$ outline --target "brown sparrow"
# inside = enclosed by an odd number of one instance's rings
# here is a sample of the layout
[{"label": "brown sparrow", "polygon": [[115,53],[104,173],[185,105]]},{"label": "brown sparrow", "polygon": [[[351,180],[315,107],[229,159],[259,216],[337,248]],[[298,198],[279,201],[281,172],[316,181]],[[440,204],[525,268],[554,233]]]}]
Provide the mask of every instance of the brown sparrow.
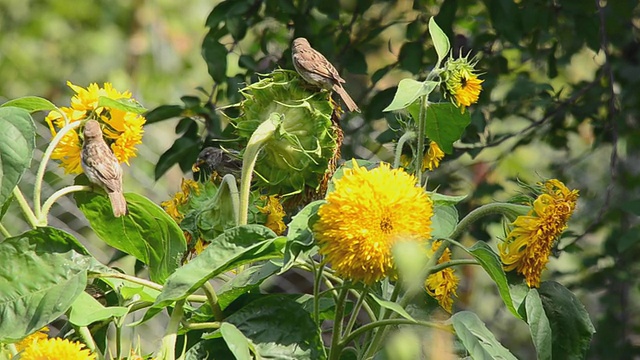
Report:
[{"label": "brown sparrow", "polygon": [[350,111],[361,111],[342,86],[345,81],[338,73],[334,66],[320,53],[312,48],[306,38],[299,37],[293,41],[292,54],[293,65],[298,73],[304,80],[313,85],[326,89],[332,90],[338,93]]},{"label": "brown sparrow", "polygon": [[107,193],[112,206],[114,216],[119,217],[127,213],[127,204],[123,194],[122,183],[122,170],[116,157],[103,138],[103,134],[99,123],[95,120],[88,120],[84,126],[84,140],[81,155],[81,165],[88,179],[93,183],[103,188]]}]

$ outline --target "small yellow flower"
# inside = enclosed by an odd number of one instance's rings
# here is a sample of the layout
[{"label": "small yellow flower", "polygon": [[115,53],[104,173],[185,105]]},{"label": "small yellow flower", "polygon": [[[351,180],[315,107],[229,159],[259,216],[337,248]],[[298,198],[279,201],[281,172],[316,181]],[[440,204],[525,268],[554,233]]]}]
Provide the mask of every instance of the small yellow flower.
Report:
[{"label": "small yellow flower", "polygon": [[482,89],[481,83],[484,81],[477,78],[474,67],[477,61],[471,60],[466,57],[461,57],[454,60],[448,60],[445,66],[445,70],[443,74],[445,82],[446,93],[451,96],[455,105],[460,107],[463,112],[466,107],[477,102]]},{"label": "small yellow flower", "polygon": [[[458,297],[456,292],[459,281],[458,277],[455,274],[453,268],[449,267],[440,271],[439,271],[428,276],[425,282],[425,287],[430,296],[434,297],[439,302],[440,306],[450,313],[452,312],[453,296]],[[447,248],[438,261],[438,264],[446,262],[451,260],[451,251]],[[442,241],[433,241],[431,250],[431,254],[435,253],[442,243]]]},{"label": "small yellow flower", "polygon": [[267,215],[267,219],[264,225],[274,231],[278,235],[282,235],[286,229],[286,225],[284,224],[283,219],[286,214],[277,196],[272,195],[270,196],[262,196],[260,200],[266,200],[265,206],[261,207],[259,206],[257,207],[260,212]]},{"label": "small yellow flower", "polygon": [[[103,96],[115,100],[131,98],[131,93],[127,91],[121,93],[114,89],[110,83],[105,83],[103,89],[94,83],[89,85],[87,89],[78,86],[67,81],[68,86],[76,93],[71,99],[71,107],[60,107],[62,111],[70,123],[92,119],[99,120],[104,126],[105,141],[110,144],[118,161],[129,164],[129,159],[137,155],[136,146],[142,142],[143,126],[145,122],[145,118],[137,114],[116,109],[111,109],[98,106],[99,98]],[[65,135],[52,154],[51,158],[60,161],[65,173],[78,174],[82,172],[82,168],[80,164],[80,156],[82,145],[78,130],[71,130]],[[51,111],[45,119],[54,137],[65,124],[64,117],[58,111]]]},{"label": "small yellow flower", "polygon": [[78,342],[72,342],[66,339],[55,338],[39,340],[27,347],[21,355],[20,360],[27,360],[91,360],[95,359],[95,354],[91,354],[90,350],[86,349],[83,349],[84,345]]},{"label": "small yellow flower", "polygon": [[15,344],[17,351],[21,351],[25,349],[30,346],[37,341],[49,338],[48,337],[49,328],[46,326],[34,333],[26,337],[20,341]]},{"label": "small yellow flower", "polygon": [[172,199],[162,202],[161,205],[167,214],[173,218],[178,224],[184,219],[184,213],[182,213],[180,207],[188,203],[189,199],[189,196],[192,191],[196,193],[196,195],[200,193],[200,188],[198,183],[193,180],[183,178],[181,184],[181,191],[176,193]]},{"label": "small yellow flower", "polygon": [[422,167],[422,172],[429,168],[429,171],[433,171],[434,169],[439,167],[441,161],[445,155],[438,145],[435,141],[431,141],[428,150],[423,158]]},{"label": "small yellow flower", "polygon": [[335,190],[327,195],[326,202],[318,210],[319,218],[313,228],[320,250],[337,274],[347,279],[371,284],[393,274],[394,266],[392,255],[392,246],[399,241],[417,241],[424,243],[430,238],[433,209],[432,202],[424,190],[416,185],[416,178],[399,169],[391,169],[389,165],[384,163],[372,170],[361,167],[353,160],[353,169],[345,169],[343,177],[335,181]]},{"label": "small yellow flower", "polygon": [[527,215],[518,216],[512,224],[513,228],[507,236],[506,241],[499,245],[500,255],[506,271],[516,271],[524,276],[529,287],[539,287],[541,274],[548,262],[553,244],[567,227],[567,223],[574,210],[578,196],[578,190],[570,190],[561,182],[552,178],[541,185],[542,194],[536,198],[531,209]]}]

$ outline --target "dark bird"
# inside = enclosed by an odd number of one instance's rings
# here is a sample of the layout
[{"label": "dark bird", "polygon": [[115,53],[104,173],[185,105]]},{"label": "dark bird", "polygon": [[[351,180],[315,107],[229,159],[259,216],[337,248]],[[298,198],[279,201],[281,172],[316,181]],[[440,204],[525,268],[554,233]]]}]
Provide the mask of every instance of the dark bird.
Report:
[{"label": "dark bird", "polygon": [[311,84],[328,90],[332,90],[339,94],[349,111],[361,111],[353,100],[342,86],[345,81],[339,74],[333,65],[320,53],[311,47],[307,39],[300,37],[293,40],[292,55],[293,65],[300,76],[306,81]]},{"label": "dark bird", "polygon": [[206,173],[210,173],[214,171],[220,176],[222,177],[227,174],[231,174],[238,178],[240,177],[242,166],[242,161],[238,155],[228,152],[216,147],[205,147],[199,154],[196,161],[192,167],[194,173],[202,171]]},{"label": "dark bird", "polygon": [[127,213],[127,204],[123,194],[122,177],[122,170],[117,159],[111,149],[104,140],[102,131],[99,123],[95,120],[90,120],[85,123],[83,133],[84,137],[83,146],[81,154],[81,165],[89,181],[103,188],[107,193],[112,206],[114,216],[119,217]]}]

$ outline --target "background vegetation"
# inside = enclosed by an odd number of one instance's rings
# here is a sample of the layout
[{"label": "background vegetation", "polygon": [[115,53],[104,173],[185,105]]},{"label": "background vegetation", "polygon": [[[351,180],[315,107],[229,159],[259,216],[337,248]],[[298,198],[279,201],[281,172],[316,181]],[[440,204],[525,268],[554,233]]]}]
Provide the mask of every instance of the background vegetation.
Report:
[{"label": "background vegetation", "polygon": [[[427,22],[432,15],[451,39],[455,53],[479,55],[484,89],[478,104],[471,106],[472,122],[452,156],[447,156],[443,165],[430,175],[429,187],[453,195],[470,194],[458,209],[462,215],[491,199],[504,200],[517,191],[517,179],[531,183],[547,177],[557,177],[582,194],[571,227],[578,230],[561,241],[545,275],[568,286],[586,305],[596,329],[589,356],[594,359],[631,358],[640,355],[638,296],[640,233],[637,217],[640,213],[639,123],[640,99],[636,91],[640,78],[640,6],[633,0],[599,1],[552,0],[416,1],[251,1],[237,0],[214,4],[197,0],[185,4],[169,1],[112,1],[70,2],[59,0],[25,1],[0,0],[0,101],[27,95],[43,96],[65,106],[72,91],[65,86],[67,79],[81,86],[109,81],[119,89],[130,89],[136,98],[149,109],[165,105],[150,115],[139,157],[125,171],[125,190],[139,192],[159,202],[178,190],[182,170],[188,170],[200,149],[222,134],[224,127],[212,109],[238,101],[238,87],[277,67],[292,69],[289,44],[294,37],[303,36],[337,66],[363,113],[347,115],[341,122],[345,135],[342,156],[390,161],[397,124],[393,114],[381,112],[390,102],[400,79],[413,76],[419,80],[435,62],[436,54],[428,39]],[[532,358],[534,353],[526,326],[507,317],[485,275],[469,267],[455,307],[473,307],[507,348],[519,358]],[[86,223],[71,198],[54,209],[52,223],[82,238]],[[504,234],[498,217],[494,223],[474,230],[466,241],[494,242]],[[44,125],[39,130],[41,151],[51,137]],[[53,168],[47,180],[53,185],[66,175]],[[99,257],[100,242],[90,238],[83,242]],[[24,228],[19,218],[5,223]],[[105,251],[101,260],[108,261],[114,254]],[[168,122],[153,124],[169,116]],[[121,258],[122,266],[133,266]]]}]

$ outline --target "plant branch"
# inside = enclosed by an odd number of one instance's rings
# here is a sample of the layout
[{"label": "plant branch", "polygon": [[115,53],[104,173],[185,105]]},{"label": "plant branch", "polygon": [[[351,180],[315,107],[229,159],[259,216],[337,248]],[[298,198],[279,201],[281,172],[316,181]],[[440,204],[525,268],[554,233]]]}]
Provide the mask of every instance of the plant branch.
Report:
[{"label": "plant branch", "polygon": [[24,196],[17,185],[13,190],[13,194],[21,209],[27,221],[32,228],[36,228],[39,224],[37,219],[30,207]]}]

